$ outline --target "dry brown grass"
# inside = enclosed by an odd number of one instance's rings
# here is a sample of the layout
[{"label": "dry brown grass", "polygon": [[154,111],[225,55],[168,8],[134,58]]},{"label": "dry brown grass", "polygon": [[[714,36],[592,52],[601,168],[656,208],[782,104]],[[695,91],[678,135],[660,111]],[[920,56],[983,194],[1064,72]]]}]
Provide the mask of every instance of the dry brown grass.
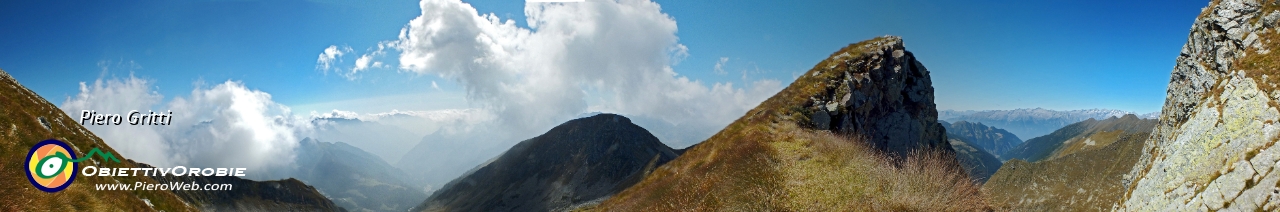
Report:
[{"label": "dry brown grass", "polygon": [[735,125],[725,130],[740,133],[735,135],[722,133],[661,168],[647,179],[593,209],[607,211],[988,211],[987,202],[980,189],[965,173],[951,153],[939,151],[917,151],[899,162],[871,148],[859,139],[834,135],[829,132],[803,129],[790,122],[745,126]]},{"label": "dry brown grass", "polygon": [[989,209],[978,185],[969,178],[951,153],[928,150],[914,152],[900,162],[869,147],[862,139],[839,136],[823,131],[794,130],[790,141],[770,143],[778,149],[782,162],[778,168],[787,178],[786,186],[790,199],[786,200],[788,209],[806,211],[980,211]]}]

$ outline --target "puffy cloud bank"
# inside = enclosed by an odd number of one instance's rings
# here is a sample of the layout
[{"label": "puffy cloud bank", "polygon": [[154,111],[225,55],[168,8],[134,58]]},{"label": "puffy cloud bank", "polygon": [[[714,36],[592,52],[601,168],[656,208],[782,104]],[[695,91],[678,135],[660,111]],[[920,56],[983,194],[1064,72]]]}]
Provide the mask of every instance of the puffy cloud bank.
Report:
[{"label": "puffy cloud bank", "polygon": [[[739,86],[729,83],[705,83],[679,75],[670,68],[687,55],[688,48],[678,42],[676,20],[661,11],[660,4],[647,0],[610,0],[569,3],[527,3],[524,11],[529,28],[518,26],[514,20],[504,20],[493,14],[482,14],[469,4],[456,0],[424,0],[420,2],[422,13],[402,28],[397,40],[381,42],[377,51],[361,55],[360,59],[381,55],[383,46],[398,52],[398,68],[402,71],[425,75],[435,75],[454,80],[465,88],[469,99],[496,113],[503,124],[517,131],[544,129],[579,114],[596,111],[611,112],[634,116],[646,116],[673,125],[719,129],[781,88],[781,82],[774,80],[762,80]],[[324,62],[334,60],[329,50],[319,57],[320,66],[329,66]],[[358,62],[352,70],[365,70],[365,66]]]},{"label": "puffy cloud bank", "polygon": [[173,111],[172,125],[85,125],[124,156],[159,166],[218,167],[242,167],[261,172],[286,167],[293,162],[295,148],[302,135],[311,130],[309,121],[292,115],[289,108],[272,101],[269,93],[249,89],[239,82],[229,81],[209,87],[197,86],[187,97],[177,97],[161,105],[162,96],[149,88],[155,87],[151,81],[130,76],[129,78],[99,79],[91,85],[82,82],[79,94],[64,101],[60,108],[74,118],[79,118],[82,110],[94,110],[99,113],[127,115],[132,110],[138,110],[144,113],[148,110]]}]

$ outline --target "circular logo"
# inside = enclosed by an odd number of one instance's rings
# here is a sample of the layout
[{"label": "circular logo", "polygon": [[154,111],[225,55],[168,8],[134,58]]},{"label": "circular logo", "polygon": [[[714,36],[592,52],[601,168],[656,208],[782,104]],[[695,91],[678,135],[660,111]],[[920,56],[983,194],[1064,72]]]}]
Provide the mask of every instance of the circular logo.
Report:
[{"label": "circular logo", "polygon": [[49,139],[38,143],[31,148],[26,159],[25,167],[26,175],[32,185],[41,190],[47,192],[58,192],[68,187],[75,178],[75,170],[79,168],[77,163],[72,162],[76,160],[76,155],[72,148],[64,142],[53,139]]}]

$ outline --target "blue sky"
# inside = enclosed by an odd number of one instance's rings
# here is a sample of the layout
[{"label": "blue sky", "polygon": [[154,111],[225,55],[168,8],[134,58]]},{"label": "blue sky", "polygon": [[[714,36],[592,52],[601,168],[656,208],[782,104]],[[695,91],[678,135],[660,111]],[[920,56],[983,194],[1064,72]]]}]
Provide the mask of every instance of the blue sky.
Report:
[{"label": "blue sky", "polygon": [[[757,80],[772,79],[786,84],[843,45],[887,34],[903,36],[907,47],[931,70],[939,109],[1007,109],[1042,107],[1052,109],[1108,108],[1153,113],[1161,108],[1171,68],[1192,22],[1206,1],[1119,2],[1107,1],[785,1],[656,1],[664,12],[677,22],[679,43],[687,47],[688,55],[670,68],[679,74],[707,84],[719,82],[745,85]],[[189,95],[196,81],[215,84],[228,80],[241,81],[246,87],[270,93],[274,101],[286,105],[324,111],[325,103],[391,96],[407,96],[413,104],[400,105],[400,110],[426,110],[469,106],[462,99],[465,93],[457,81],[448,77],[397,70],[393,56],[384,60],[393,66],[368,71],[355,81],[317,69],[317,55],[330,45],[349,46],[359,55],[383,41],[396,40],[401,29],[421,12],[416,1],[382,1],[372,4],[335,1],[223,1],[123,3],[113,2],[2,1],[0,7],[0,67],[55,104],[79,92],[77,84],[108,76],[136,76],[151,80],[165,98]],[[523,1],[468,1],[481,13],[492,13],[526,28]],[[366,108],[332,108],[373,113],[390,108]],[[728,58],[720,75],[713,68],[723,58]]]}]

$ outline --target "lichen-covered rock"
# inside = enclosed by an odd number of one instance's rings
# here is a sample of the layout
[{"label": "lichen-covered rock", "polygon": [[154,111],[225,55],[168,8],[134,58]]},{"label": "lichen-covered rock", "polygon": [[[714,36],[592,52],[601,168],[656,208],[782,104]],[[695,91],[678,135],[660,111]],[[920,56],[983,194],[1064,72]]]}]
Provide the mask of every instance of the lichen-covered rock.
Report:
[{"label": "lichen-covered rock", "polygon": [[1279,6],[1272,0],[1261,4],[1252,0],[1223,0],[1213,2],[1195,23],[1173,71],[1162,116],[1156,130],[1146,144],[1143,156],[1130,172],[1131,179],[1130,193],[1118,210],[1155,211],[1228,210],[1245,211],[1261,210],[1275,211],[1280,200],[1280,176],[1273,167],[1280,158],[1280,148],[1275,146],[1280,129],[1276,126],[1280,113],[1275,106],[1274,78],[1260,77],[1256,72],[1273,70],[1244,69],[1234,66],[1255,61],[1241,61],[1251,54],[1263,54],[1264,58],[1275,58],[1267,48],[1272,40],[1263,38],[1273,37],[1275,18],[1271,16]]},{"label": "lichen-covered rock", "polygon": [[811,115],[809,120],[814,128],[834,131],[842,134],[863,136],[877,148],[891,154],[903,156],[913,150],[927,148],[950,149],[943,127],[937,122],[937,114],[929,72],[910,52],[905,50],[901,38],[894,36],[885,36],[857,49],[846,49],[825,62],[826,68],[814,73],[816,77],[823,77],[830,82],[825,83],[824,91],[812,97],[806,105]]}]

